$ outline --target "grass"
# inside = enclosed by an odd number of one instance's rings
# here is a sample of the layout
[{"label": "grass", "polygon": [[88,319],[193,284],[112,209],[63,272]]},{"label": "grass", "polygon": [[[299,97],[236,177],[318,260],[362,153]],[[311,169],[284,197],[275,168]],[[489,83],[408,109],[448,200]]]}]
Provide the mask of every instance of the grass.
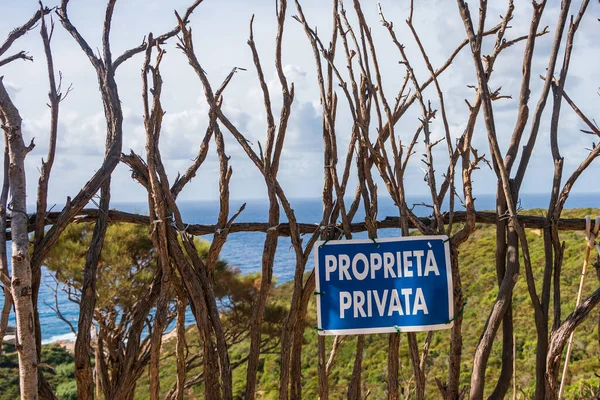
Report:
[{"label": "grass", "polygon": [[[495,245],[495,231],[493,226],[478,225],[470,240],[460,248],[460,265],[464,296],[467,302],[463,316],[463,353],[460,384],[469,386],[472,357],[489,312],[497,294],[497,282],[494,259]],[[521,269],[513,294],[513,311],[516,341],[517,390],[519,399],[532,397],[535,386],[536,333],[532,308],[525,280],[524,265]],[[576,332],[567,381],[566,399],[587,399],[600,382],[595,375],[600,366],[599,359],[598,314],[594,311]],[[585,248],[584,232],[561,232],[561,239],[565,241],[566,251],[561,277],[561,311],[563,319],[574,309]],[[388,354],[388,335],[366,335],[363,359],[363,396],[368,390],[372,399],[385,398]],[[70,399],[74,388],[72,357],[58,346],[44,346],[43,361],[56,369],[43,371],[61,399]],[[317,333],[309,327],[316,326],[316,308],[313,300],[310,304],[302,357],[303,398],[318,398],[317,366]],[[427,396],[431,399],[440,398],[434,379],[447,380],[450,330],[434,332],[427,364]],[[340,347],[329,381],[331,399],[345,399],[345,393],[351,376],[355,352],[356,337],[348,337]],[[279,357],[277,349],[271,354],[260,355],[257,398],[274,400],[277,396],[279,371]],[[5,345],[5,353],[0,361],[0,400],[18,398],[17,358],[13,348]],[[161,379],[161,392],[166,393],[175,383],[175,340],[164,343],[160,373]],[[542,273],[544,264],[543,241],[539,231],[527,230],[538,293],[541,289]],[[487,371],[485,393],[490,395],[500,370],[501,343],[497,339],[492,350]],[[405,389],[412,376],[406,338],[402,335],[399,355],[401,363],[400,382]],[[245,385],[246,366],[243,364],[232,373],[235,398],[241,400]],[[290,301],[292,287],[290,281],[271,291],[271,296],[283,305]],[[592,268],[588,272],[583,292],[585,297],[599,287],[596,271]],[[248,350],[248,342],[243,342],[229,349],[232,363],[244,357]],[[148,399],[148,376],[144,373],[137,384],[136,399]],[[200,351],[197,329],[192,326],[186,334],[191,353]],[[567,219],[587,215],[600,215],[600,209],[567,210],[562,214]],[[187,392],[186,399],[202,398],[203,386],[198,384]],[[187,374],[190,379],[201,371],[199,367]],[[419,344],[423,343],[426,334],[417,334]],[[527,212],[541,216],[540,209]],[[327,345],[330,349],[333,338],[327,337]],[[554,315],[551,298],[550,315]],[[512,388],[506,397],[512,398]]]}]

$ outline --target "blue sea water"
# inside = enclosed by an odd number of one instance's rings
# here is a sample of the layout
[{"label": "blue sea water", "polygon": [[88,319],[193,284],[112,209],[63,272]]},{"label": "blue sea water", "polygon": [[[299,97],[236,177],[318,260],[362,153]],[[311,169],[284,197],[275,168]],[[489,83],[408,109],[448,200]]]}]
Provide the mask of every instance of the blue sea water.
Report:
[{"label": "blue sea water", "polygon": [[[244,232],[230,234],[221,252],[221,258],[245,273],[260,271],[264,237],[263,233]],[[58,319],[53,309],[55,282],[51,272],[44,268],[42,272],[42,282],[39,298],[39,311],[44,344],[62,340],[72,340],[74,336],[67,324]],[[183,202],[179,204],[183,219],[188,223],[207,224],[215,224],[219,207],[218,202],[198,201],[200,202]],[[295,257],[289,238],[281,237],[275,259],[274,274],[278,284],[294,279]],[[299,222],[315,223],[315,229],[321,218],[322,206],[320,199],[293,199],[291,202]],[[238,218],[236,222],[266,222],[268,215],[268,203],[265,199],[248,201],[245,209]],[[600,207],[600,194],[572,194],[567,201],[566,208]],[[59,291],[58,298],[62,314],[76,326],[78,315],[78,306],[67,299],[65,294]],[[546,208],[548,203],[548,195],[529,194],[521,197],[520,205],[522,209]],[[378,219],[398,215],[397,209],[389,199],[380,199]],[[112,208],[124,211],[147,214],[147,205],[142,203],[123,203],[121,204],[112,204]],[[495,197],[490,195],[478,197],[475,203],[478,210],[492,210],[495,206]],[[377,233],[381,237],[399,236],[399,229],[384,229]],[[243,201],[231,200],[230,209],[233,214],[244,202]],[[425,216],[430,213],[430,209],[423,207],[416,207],[415,212],[419,215]],[[426,197],[410,199],[409,203],[428,202]],[[364,213],[359,212],[354,220],[361,221],[364,217]],[[307,272],[313,268],[312,256],[307,264]],[[366,233],[355,234],[355,238],[366,238]],[[8,324],[14,326],[14,314],[12,314]],[[193,318],[189,312],[186,318],[191,325]],[[202,238],[210,241],[212,236],[208,235]],[[282,220],[286,218],[282,211]],[[456,209],[461,209],[457,204]]]}]

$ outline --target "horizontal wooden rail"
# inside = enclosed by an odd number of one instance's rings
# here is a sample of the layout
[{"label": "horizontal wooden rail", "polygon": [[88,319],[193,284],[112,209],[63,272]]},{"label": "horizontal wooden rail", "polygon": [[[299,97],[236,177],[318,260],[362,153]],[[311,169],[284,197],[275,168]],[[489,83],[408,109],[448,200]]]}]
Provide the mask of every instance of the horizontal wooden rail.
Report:
[{"label": "horizontal wooden rail", "polygon": [[[110,222],[122,222],[149,225],[149,216],[115,210],[110,210],[108,214]],[[265,232],[270,228],[267,223],[255,222],[242,222],[231,225],[230,233],[241,232]],[[519,215],[517,219],[527,228],[533,228],[542,229],[549,226],[549,220],[545,217],[526,215]],[[558,221],[558,230],[585,231],[585,218],[565,218]],[[196,236],[214,234],[217,229],[215,225],[195,224],[188,224],[185,232]],[[94,222],[98,215],[98,209],[84,209],[75,217],[74,222]],[[481,211],[476,213],[476,222],[483,224],[495,224],[498,219],[496,213],[492,212]],[[399,217],[387,217],[377,222],[377,226],[382,229],[399,228]],[[298,223],[299,230],[303,234],[313,233],[319,227],[317,223]],[[280,223],[277,228],[279,236],[290,236],[289,223]],[[364,222],[351,223],[351,231],[355,233],[367,231]],[[453,222],[458,223],[465,222],[466,212],[458,211],[454,213]],[[46,218],[46,226],[54,223],[60,214],[59,212],[49,212]],[[29,219],[29,230],[31,233],[34,229],[35,216],[31,215]],[[432,222],[432,218],[419,218],[427,226]],[[444,223],[449,223],[449,215],[444,214]],[[7,231],[7,240],[10,240],[10,231]],[[409,227],[414,227],[411,223]]]}]

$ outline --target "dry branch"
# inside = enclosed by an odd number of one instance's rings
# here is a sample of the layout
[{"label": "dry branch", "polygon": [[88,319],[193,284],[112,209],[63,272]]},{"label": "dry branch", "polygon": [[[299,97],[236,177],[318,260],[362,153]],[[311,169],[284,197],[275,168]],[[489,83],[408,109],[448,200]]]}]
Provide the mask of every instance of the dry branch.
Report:
[{"label": "dry branch", "polygon": [[[52,10],[46,7],[41,7],[25,24],[12,30],[5,41],[0,46],[0,56],[6,53],[17,39],[21,37],[31,30],[34,29],[37,23],[43,15],[49,14]],[[28,56],[26,52],[22,51],[0,61],[0,66],[16,59],[32,60],[32,58]]]},{"label": "dry branch", "polygon": [[20,51],[20,52],[1,60],[0,61],[0,67],[18,59],[21,59],[25,61],[33,61],[33,57],[28,55],[28,53],[24,51]]},{"label": "dry branch", "polygon": [[[138,214],[115,210],[108,210],[108,217],[111,223],[121,222],[147,225],[151,222],[147,215]],[[260,222],[244,222],[242,223],[232,223],[228,229],[229,233],[244,232],[266,232],[271,228],[268,223]],[[546,217],[527,215],[518,215],[517,218],[523,227],[530,229],[543,229],[550,224]],[[585,231],[585,218],[562,218],[556,221],[559,230],[572,231]],[[215,234],[218,225],[204,224],[190,224],[183,222],[187,233],[198,236]],[[503,215],[499,217],[494,212],[478,211],[476,215],[476,223],[481,224],[497,224],[497,220],[507,218]],[[94,222],[99,214],[98,209],[83,209],[73,220],[78,223]],[[399,217],[385,217],[376,222],[379,229],[397,229],[399,225]],[[296,222],[300,234],[312,234],[319,228],[319,224],[312,223]],[[289,223],[282,223],[277,226],[276,230],[280,236],[290,236],[290,230]],[[350,232],[354,233],[366,231],[365,222],[350,223]],[[60,216],[60,212],[48,212],[46,219],[46,225],[55,224]],[[466,213],[461,211],[455,211],[453,223],[463,223],[466,219]],[[32,232],[34,228],[35,215],[29,215],[28,231]],[[420,224],[428,226],[434,222],[428,217],[419,217]],[[327,229],[340,229],[342,225],[338,224],[333,226],[328,226]],[[449,223],[449,215],[444,213],[444,224]],[[7,230],[7,240],[11,240],[10,231]],[[409,222],[409,228],[416,228],[413,224]],[[9,224],[11,219],[7,218]]]}]

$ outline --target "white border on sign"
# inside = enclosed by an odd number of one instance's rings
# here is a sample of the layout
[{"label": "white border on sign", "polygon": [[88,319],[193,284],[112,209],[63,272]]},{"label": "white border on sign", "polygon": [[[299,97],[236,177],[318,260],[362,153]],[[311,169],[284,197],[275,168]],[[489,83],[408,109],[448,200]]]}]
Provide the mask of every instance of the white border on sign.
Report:
[{"label": "white border on sign", "polygon": [[453,326],[453,322],[446,324],[441,324],[418,326],[406,326],[371,328],[348,329],[332,330],[319,330],[318,335],[338,335],[361,334],[395,333],[416,332],[420,332],[448,329]]},{"label": "white border on sign", "polygon": [[[401,332],[417,332],[448,329],[452,327],[454,319],[453,296],[453,283],[450,259],[450,251],[448,237],[445,235],[430,235],[426,236],[411,236],[375,239],[378,242],[396,242],[420,240],[443,240],[446,263],[446,269],[448,288],[448,313],[450,322],[445,324],[426,325],[416,326],[398,326],[371,328],[328,330],[322,329],[320,296],[316,296],[317,308],[317,326],[319,335],[337,335],[360,334],[392,333]],[[315,291],[320,292],[319,270],[318,255],[320,246],[326,243],[327,246],[345,244],[360,244],[373,243],[372,239],[354,239],[350,240],[340,240],[318,241],[313,245],[315,272]]]}]

